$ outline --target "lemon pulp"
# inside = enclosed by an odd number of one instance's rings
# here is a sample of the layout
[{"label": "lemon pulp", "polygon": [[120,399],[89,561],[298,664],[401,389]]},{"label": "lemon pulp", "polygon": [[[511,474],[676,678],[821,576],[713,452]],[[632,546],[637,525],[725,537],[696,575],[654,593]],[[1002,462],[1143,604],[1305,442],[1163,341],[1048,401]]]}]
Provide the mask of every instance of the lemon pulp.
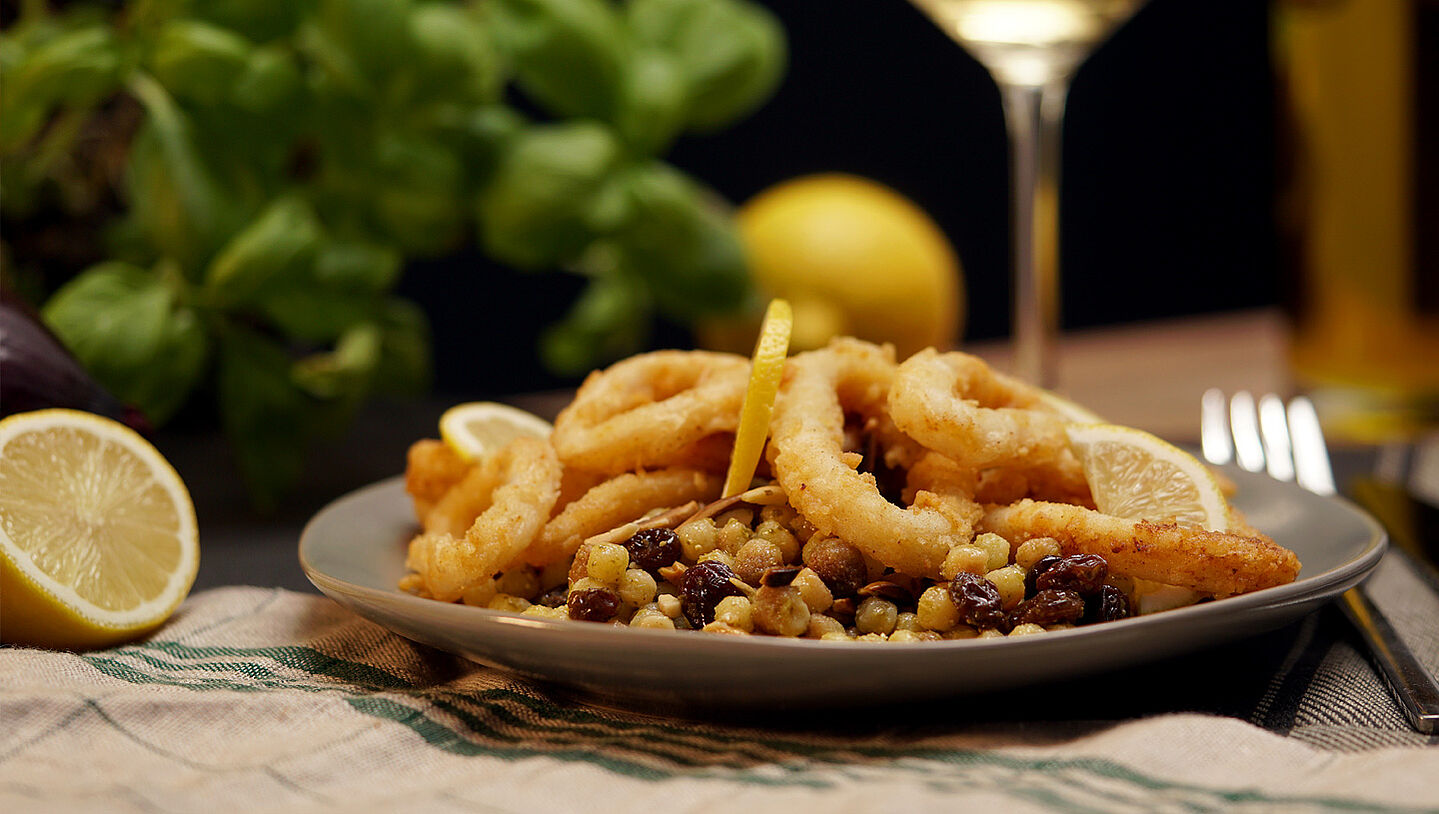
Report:
[{"label": "lemon pulp", "polygon": [[769,303],[753,356],[751,374],[742,405],[740,421],[723,492],[726,498],[749,488],[768,434],[770,421],[788,351],[793,322],[793,314],[788,301],[775,299]]}]

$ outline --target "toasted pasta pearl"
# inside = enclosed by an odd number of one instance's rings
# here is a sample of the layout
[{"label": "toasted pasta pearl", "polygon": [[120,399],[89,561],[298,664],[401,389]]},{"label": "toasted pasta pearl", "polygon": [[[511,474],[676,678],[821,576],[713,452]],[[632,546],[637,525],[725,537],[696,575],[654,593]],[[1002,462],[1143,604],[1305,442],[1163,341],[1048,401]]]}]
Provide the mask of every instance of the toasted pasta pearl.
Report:
[{"label": "toasted pasta pearl", "polygon": [[693,561],[715,549],[718,543],[717,529],[712,520],[706,518],[700,520],[684,523],[676,529],[676,534],[679,539],[685,559]]},{"label": "toasted pasta pearl", "polygon": [[791,585],[799,590],[806,605],[812,613],[819,614],[829,609],[833,603],[833,595],[829,588],[816,572],[805,566],[795,578]]},{"label": "toasted pasta pearl", "polygon": [[527,616],[552,619],[568,619],[568,613],[567,608],[562,606],[553,608],[538,604],[534,604],[529,607],[524,609],[522,613]]},{"label": "toasted pasta pearl", "polygon": [[896,631],[903,630],[916,631],[921,628],[917,620],[917,614],[907,611],[898,613],[895,626]]},{"label": "toasted pasta pearl", "polygon": [[672,619],[679,616],[682,611],[682,601],[678,596],[671,594],[662,594],[656,597],[656,604],[661,613]]},{"label": "toasted pasta pearl", "polygon": [[1045,556],[1061,556],[1062,552],[1057,540],[1051,537],[1037,537],[1029,540],[1020,545],[1015,552],[1015,564],[1027,571],[1031,569],[1037,561]]},{"label": "toasted pasta pearl", "polygon": [[1003,608],[1009,609],[1024,599],[1024,572],[1016,566],[1011,565],[988,572],[985,577],[997,587],[999,591]]},{"label": "toasted pasta pearl", "polygon": [[989,571],[1004,567],[1009,563],[1011,549],[1007,540],[997,534],[991,533],[984,533],[975,538],[974,546],[985,552],[987,558],[985,570]]},{"label": "toasted pasta pearl", "polygon": [[717,561],[722,563],[732,570],[735,570],[736,562],[733,556],[721,549],[716,549],[700,557],[697,562]]},{"label": "toasted pasta pearl", "polygon": [[914,631],[903,629],[898,629],[890,634],[888,641],[898,643],[925,641],[925,639],[916,634]]},{"label": "toasted pasta pearl", "polygon": [[660,611],[646,608],[638,611],[630,621],[630,626],[635,628],[652,629],[674,630],[675,626],[672,619]]},{"label": "toasted pasta pearl", "polygon": [[825,638],[829,635],[836,634],[846,639],[849,637],[845,632],[844,625],[834,618],[821,614],[811,614],[805,635],[806,638]]},{"label": "toasted pasta pearl", "polygon": [[747,541],[738,551],[735,556],[735,573],[742,580],[750,584],[758,584],[765,571],[772,567],[783,565],[785,561],[779,547],[763,538],[755,537]]},{"label": "toasted pasta pearl", "polygon": [[506,593],[531,599],[539,595],[540,589],[539,577],[535,570],[527,567],[520,567],[502,574],[497,583],[498,592]]},{"label": "toasted pasta pearl", "polygon": [[888,634],[894,630],[898,614],[896,607],[893,602],[874,596],[864,598],[856,611],[855,624],[857,629],[866,634]]},{"label": "toasted pasta pearl", "polygon": [[774,544],[779,551],[782,562],[793,562],[799,560],[801,548],[799,541],[791,532],[778,522],[771,520],[764,520],[756,527],[755,536]]},{"label": "toasted pasta pearl", "polygon": [[636,568],[632,568],[625,571],[619,582],[618,592],[622,602],[637,607],[646,605],[655,599],[657,584],[653,576],[643,570]]},{"label": "toasted pasta pearl", "polygon": [[988,554],[983,550],[973,545],[962,545],[951,548],[941,566],[940,573],[947,580],[952,580],[957,573],[964,572],[980,575],[985,574],[988,561]]},{"label": "toasted pasta pearl", "polygon": [[1014,627],[1009,634],[1011,636],[1016,636],[1031,635],[1046,632],[1044,627],[1037,624],[1028,623],[1024,623]]},{"label": "toasted pasta pearl", "polygon": [[749,526],[737,519],[733,518],[719,526],[717,541],[718,548],[731,556],[736,553],[743,544],[748,541],[751,535],[751,530]]},{"label": "toasted pasta pearl", "polygon": [[628,552],[621,546],[611,543],[601,543],[591,547],[587,564],[587,576],[608,586],[614,586],[618,584],[629,564]]},{"label": "toasted pasta pearl", "polygon": [[916,616],[919,624],[926,629],[942,632],[952,630],[959,622],[959,612],[954,603],[947,587],[937,585],[927,588],[921,595],[917,604]]},{"label": "toasted pasta pearl", "polygon": [[721,599],[715,609],[714,620],[742,631],[748,632],[753,629],[752,612],[752,607],[748,598],[740,596],[731,596]]},{"label": "toasted pasta pearl", "polygon": [[983,631],[978,634],[977,638],[981,639],[1004,638],[1005,634],[998,630],[990,628]]},{"label": "toasted pasta pearl", "polygon": [[973,639],[979,637],[979,632],[973,628],[966,625],[960,625],[952,629],[941,633],[941,638],[945,640],[960,640]]},{"label": "toasted pasta pearl", "polygon": [[570,593],[581,591],[599,589],[609,589],[606,584],[589,577],[585,577],[574,582],[569,589]]},{"label": "toasted pasta pearl", "polygon": [[532,606],[530,601],[525,598],[503,593],[497,593],[489,602],[486,607],[490,609],[520,613]]}]

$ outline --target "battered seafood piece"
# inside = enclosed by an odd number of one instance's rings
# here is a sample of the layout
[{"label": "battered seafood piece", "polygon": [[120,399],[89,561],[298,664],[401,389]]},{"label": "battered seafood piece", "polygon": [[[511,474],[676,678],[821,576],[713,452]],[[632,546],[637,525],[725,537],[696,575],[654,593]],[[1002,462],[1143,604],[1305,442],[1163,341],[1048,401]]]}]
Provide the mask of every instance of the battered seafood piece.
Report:
[{"label": "battered seafood piece", "polygon": [[1096,554],[1105,558],[1114,570],[1132,576],[1221,596],[1238,594],[1294,582],[1301,566],[1296,555],[1258,532],[1221,532],[1181,526],[1171,522],[1130,521],[1078,506],[1023,500],[1013,505],[988,507],[980,525],[1017,545],[1030,538],[1043,537],[1056,539],[1065,554]]},{"label": "battered seafood piece", "polygon": [[720,433],[732,433],[738,426],[740,409],[749,375],[748,359],[734,354],[699,351],[657,351],[620,361],[606,370],[591,373],[581,385],[573,402],[557,416],[551,440],[565,466],[605,474],[684,464],[713,451],[706,439]]},{"label": "battered seafood piece", "polygon": [[931,347],[914,355],[899,366],[888,400],[889,413],[898,428],[926,447],[946,455],[959,464],[980,469],[1004,466],[1030,472],[1030,480],[1042,483],[1042,491],[1072,495],[1087,492],[1083,470],[1069,448],[1065,418],[1049,410],[1037,389],[993,370],[979,358],[958,351],[940,354]]},{"label": "battered seafood piece", "polygon": [[821,532],[839,536],[888,567],[909,575],[935,577],[950,548],[968,542],[973,536],[972,521],[978,517],[977,505],[966,495],[931,482],[918,484],[910,507],[895,506],[880,493],[873,474],[855,471],[856,460],[846,455],[843,447],[846,410],[867,417],[882,417],[895,369],[891,349],[845,338],[824,349],[792,357],[778,396],[771,426],[771,462],[775,476],[798,511]]},{"label": "battered seafood piece", "polygon": [[636,519],[657,507],[677,506],[695,500],[707,502],[718,497],[723,483],[722,477],[712,473],[691,469],[674,468],[647,472],[622,474],[595,486],[565,508],[546,524],[536,540],[524,553],[524,559],[531,565],[544,566],[573,556],[583,540]]},{"label": "battered seafood piece", "polygon": [[[522,554],[543,527],[559,495],[563,470],[553,449],[546,440],[520,436],[476,468],[437,505],[437,509],[454,495],[468,507],[482,507],[461,537],[444,531],[422,533],[410,543],[406,566],[421,576],[426,593],[441,601],[455,601],[466,589],[486,581]],[[471,479],[476,492],[459,494]]]},{"label": "battered seafood piece", "polygon": [[420,439],[408,449],[405,487],[414,502],[417,518],[423,523],[426,516],[438,501],[458,483],[462,480],[472,466],[447,444],[437,439]]}]

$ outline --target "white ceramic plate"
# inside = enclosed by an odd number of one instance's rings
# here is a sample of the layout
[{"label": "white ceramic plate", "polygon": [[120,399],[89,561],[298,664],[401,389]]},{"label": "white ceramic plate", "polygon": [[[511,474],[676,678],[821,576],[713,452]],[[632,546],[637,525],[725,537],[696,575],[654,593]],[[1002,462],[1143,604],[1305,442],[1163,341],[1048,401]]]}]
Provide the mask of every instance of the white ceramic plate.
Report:
[{"label": "white ceramic plate", "polygon": [[403,636],[488,665],[621,701],[686,706],[815,706],[871,703],[879,692],[889,699],[920,700],[1061,679],[1169,656],[1278,627],[1304,615],[1363,579],[1378,563],[1387,541],[1375,520],[1346,501],[1318,496],[1291,485],[1237,470],[1226,473],[1241,486],[1237,504],[1252,523],[1298,554],[1304,567],[1295,583],[1246,595],[1137,618],[1039,635],[1002,639],[889,644],[831,642],[628,629],[599,624],[546,620],[417,598],[394,588],[402,575],[405,544],[415,531],[412,507],[399,478],[382,481],[338,499],[316,515],[302,533],[298,557],[307,577],[324,593],[359,614]]}]

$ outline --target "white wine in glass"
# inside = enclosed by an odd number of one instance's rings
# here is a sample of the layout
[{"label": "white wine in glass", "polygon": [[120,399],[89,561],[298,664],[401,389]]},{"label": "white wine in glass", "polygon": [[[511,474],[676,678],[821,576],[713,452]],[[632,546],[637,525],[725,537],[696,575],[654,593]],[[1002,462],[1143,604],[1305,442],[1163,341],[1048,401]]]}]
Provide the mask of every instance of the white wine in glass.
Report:
[{"label": "white wine in glass", "polygon": [[1073,73],[1099,43],[1132,14],[1145,0],[910,0],[985,66],[1000,88],[1011,149],[1014,251],[1014,371],[1021,377],[1043,387],[1054,387],[1057,377],[1055,346],[1059,320],[1058,305],[1058,196],[1060,133],[1066,94]]}]

